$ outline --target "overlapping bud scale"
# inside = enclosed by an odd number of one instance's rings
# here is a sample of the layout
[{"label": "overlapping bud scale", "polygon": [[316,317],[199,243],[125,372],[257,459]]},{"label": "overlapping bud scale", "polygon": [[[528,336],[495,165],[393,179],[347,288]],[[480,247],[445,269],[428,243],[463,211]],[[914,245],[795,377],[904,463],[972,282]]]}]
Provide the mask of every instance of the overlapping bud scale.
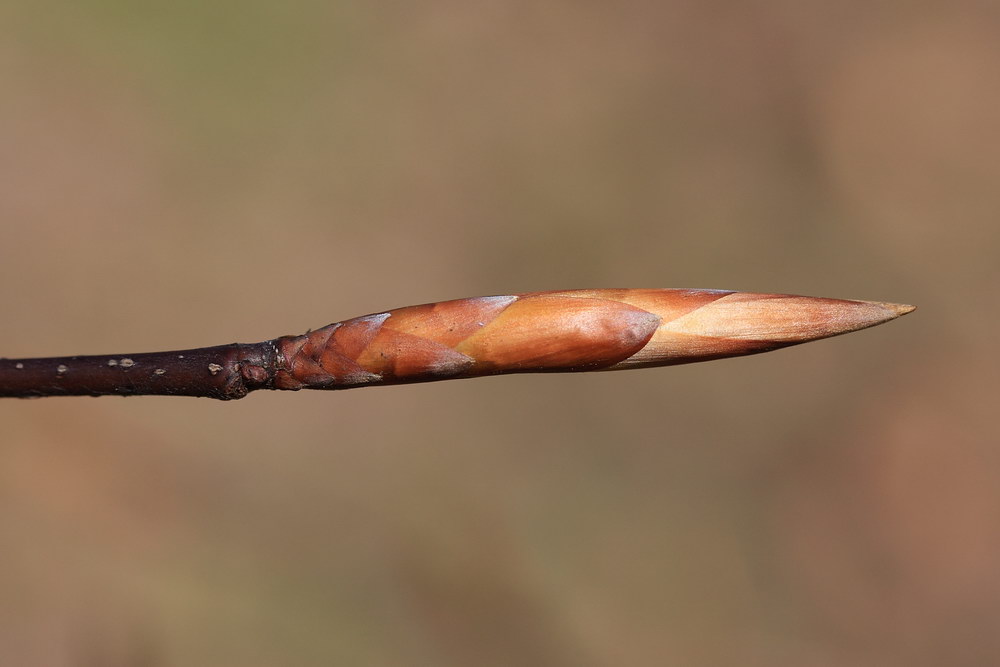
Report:
[{"label": "overlapping bud scale", "polygon": [[278,359],[275,388],[342,388],[521,372],[609,370],[676,364],[755,353],[856,330],[892,319],[913,308],[886,303],[710,290],[660,289],[599,289],[533,293],[463,299],[402,308],[333,324],[302,336],[286,337],[274,341]]}]

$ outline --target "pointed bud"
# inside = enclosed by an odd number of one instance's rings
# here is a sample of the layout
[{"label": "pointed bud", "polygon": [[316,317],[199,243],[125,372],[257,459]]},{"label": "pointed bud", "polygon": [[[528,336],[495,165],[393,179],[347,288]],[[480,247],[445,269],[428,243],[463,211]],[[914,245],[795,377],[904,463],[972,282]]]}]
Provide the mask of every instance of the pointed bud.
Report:
[{"label": "pointed bud", "polygon": [[913,307],[886,303],[710,290],[657,289],[602,289],[549,292],[456,300],[398,309],[329,326],[301,337],[288,337],[275,341],[283,359],[274,384],[281,388],[327,388],[426,381],[509,373],[625,369],[686,363],[762,352],[873,326],[910,312]]},{"label": "pointed bud", "polygon": [[714,298],[694,309],[675,317],[677,307],[667,295],[660,298],[666,302],[661,307],[651,306],[650,311],[662,314],[664,321],[642,351],[613,368],[628,368],[683,363],[762,352],[851,332],[884,323],[914,310],[913,306],[887,303],[772,294],[703,292],[702,297]]}]

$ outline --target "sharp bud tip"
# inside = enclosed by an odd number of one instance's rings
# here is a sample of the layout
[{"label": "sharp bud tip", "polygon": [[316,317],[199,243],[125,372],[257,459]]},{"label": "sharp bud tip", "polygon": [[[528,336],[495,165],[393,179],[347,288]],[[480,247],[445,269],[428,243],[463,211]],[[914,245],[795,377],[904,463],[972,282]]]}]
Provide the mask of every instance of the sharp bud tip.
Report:
[{"label": "sharp bud tip", "polygon": [[916,306],[904,304],[888,304],[887,302],[886,306],[896,312],[897,316],[901,316],[909,313],[916,310]]},{"label": "sharp bud tip", "polygon": [[885,320],[891,320],[916,310],[916,306],[905,304],[900,304],[884,302],[865,302],[877,306],[890,313],[889,317]]}]

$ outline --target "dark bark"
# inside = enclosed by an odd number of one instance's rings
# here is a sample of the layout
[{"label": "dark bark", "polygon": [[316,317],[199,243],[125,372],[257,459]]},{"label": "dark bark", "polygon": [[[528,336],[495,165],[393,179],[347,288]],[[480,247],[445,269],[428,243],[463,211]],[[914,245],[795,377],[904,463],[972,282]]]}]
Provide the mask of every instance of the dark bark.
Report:
[{"label": "dark bark", "polygon": [[103,355],[21,359],[0,359],[0,397],[12,397],[132,395],[174,395],[204,397],[229,400],[241,398],[254,389],[270,387],[273,382],[277,353],[271,341],[254,344],[234,344],[178,351],[119,355]]}]

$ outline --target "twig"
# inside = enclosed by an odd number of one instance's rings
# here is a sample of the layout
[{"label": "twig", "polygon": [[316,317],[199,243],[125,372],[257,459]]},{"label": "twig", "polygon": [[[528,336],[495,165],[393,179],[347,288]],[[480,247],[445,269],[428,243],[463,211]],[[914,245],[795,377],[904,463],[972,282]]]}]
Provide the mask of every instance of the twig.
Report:
[{"label": "twig", "polygon": [[255,344],[235,344],[171,352],[0,360],[0,397],[34,397],[66,395],[177,395],[236,400],[257,389],[342,389],[372,385],[420,382],[510,373],[614,370],[680,364],[763,352],[877,325],[914,310],[913,306],[876,302],[707,290],[657,289],[597,289],[472,298],[402,308],[332,324],[300,336],[287,336]]}]

